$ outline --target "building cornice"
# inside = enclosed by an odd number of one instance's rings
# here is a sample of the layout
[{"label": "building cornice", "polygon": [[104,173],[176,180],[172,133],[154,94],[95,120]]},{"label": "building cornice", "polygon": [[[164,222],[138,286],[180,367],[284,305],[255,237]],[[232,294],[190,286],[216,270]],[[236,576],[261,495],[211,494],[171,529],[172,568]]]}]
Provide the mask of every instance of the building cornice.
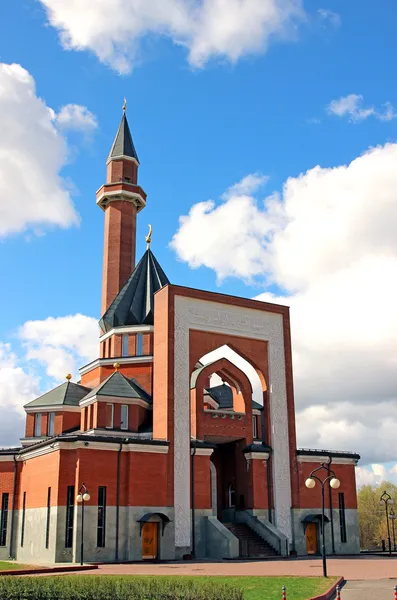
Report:
[{"label": "building cornice", "polygon": [[129,405],[137,405],[152,411],[152,405],[145,401],[146,400],[139,399],[111,396],[100,395],[96,395],[84,401],[84,398],[80,401],[79,410],[96,402]]},{"label": "building cornice", "polygon": [[298,463],[326,463],[331,465],[329,466],[336,465],[357,465],[358,459],[353,457],[347,458],[349,457],[333,457],[331,463],[330,463],[329,459],[329,455],[297,455],[297,459]]},{"label": "building cornice", "polygon": [[125,326],[114,328],[104,334],[100,336],[99,340],[101,343],[113,335],[119,335],[131,333],[149,333],[154,331],[154,326],[150,325],[135,325],[133,326]]},{"label": "building cornice", "polygon": [[136,159],[136,158],[125,155],[118,155],[110,158],[109,157],[106,163],[107,166],[112,162],[120,160],[126,160],[132,162],[134,162],[139,168],[139,164],[140,164]]},{"label": "building cornice", "polygon": [[65,450],[78,450],[76,449],[94,450],[119,451],[122,442],[121,452],[134,452],[162,454],[168,454],[169,443],[159,440],[157,441],[131,438],[124,441],[120,440],[109,441],[97,439],[102,436],[83,436],[78,436],[78,439],[65,440],[55,439],[44,445],[40,444],[37,448],[22,450],[19,455],[20,459],[24,461],[54,452]]},{"label": "building cornice", "polygon": [[145,355],[147,356],[124,357],[102,358],[97,359],[79,369],[79,373],[81,376],[89,372],[98,367],[105,366],[113,366],[116,361],[121,365],[130,364],[140,364],[149,363],[153,362],[153,355]]},{"label": "building cornice", "polygon": [[80,406],[68,405],[35,405],[37,406],[25,407],[24,409],[27,414],[33,413],[56,412],[80,412]]}]

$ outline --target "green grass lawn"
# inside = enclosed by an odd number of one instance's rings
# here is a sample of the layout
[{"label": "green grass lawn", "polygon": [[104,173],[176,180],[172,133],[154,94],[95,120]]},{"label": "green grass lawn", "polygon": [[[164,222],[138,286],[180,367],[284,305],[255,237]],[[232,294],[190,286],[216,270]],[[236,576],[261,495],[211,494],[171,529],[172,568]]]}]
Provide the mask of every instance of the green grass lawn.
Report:
[{"label": "green grass lawn", "polygon": [[0,571],[15,570],[19,570],[32,568],[34,568],[28,565],[25,565],[11,561],[13,562],[0,561]]},{"label": "green grass lawn", "polygon": [[[327,590],[339,578],[335,577],[330,577],[326,579],[319,577],[250,577],[242,576],[240,577],[225,577],[228,581],[237,585],[244,590],[244,600],[281,600],[281,596],[282,586],[285,585],[287,589],[287,600],[306,600],[319,594]],[[224,579],[216,577],[215,579]]]}]

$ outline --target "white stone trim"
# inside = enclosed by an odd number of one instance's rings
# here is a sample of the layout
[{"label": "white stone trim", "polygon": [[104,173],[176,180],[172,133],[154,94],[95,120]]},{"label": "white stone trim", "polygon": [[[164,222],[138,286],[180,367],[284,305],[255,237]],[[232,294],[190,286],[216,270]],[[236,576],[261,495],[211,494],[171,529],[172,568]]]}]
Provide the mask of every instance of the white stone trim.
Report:
[{"label": "white stone trim", "polygon": [[[21,461],[27,460],[53,452],[61,450],[74,450],[78,449],[95,450],[119,451],[120,447],[120,443],[111,443],[95,441],[94,442],[88,441],[62,442],[54,442],[47,445],[27,452],[20,456]],[[136,452],[162,454],[168,454],[169,445],[139,444],[130,443],[124,445],[122,448],[122,452]]]},{"label": "white stone trim", "polygon": [[356,465],[359,460],[355,458],[341,457],[332,457],[331,464],[329,460],[329,455],[297,455],[297,459],[298,463],[323,463],[330,464],[330,468],[332,468],[332,465]]},{"label": "white stone trim", "polygon": [[100,366],[105,366],[112,365],[112,367],[116,361],[121,365],[126,364],[144,363],[149,362],[153,362],[153,355],[144,355],[142,356],[121,357],[105,358],[99,358],[84,366],[79,369],[79,374],[83,375]]},{"label": "white stone trim", "polygon": [[[14,456],[18,453],[12,454],[6,455],[0,454],[0,462],[14,462]],[[18,458],[17,459],[18,461]]]},{"label": "white stone trim", "polygon": [[148,409],[152,409],[152,406],[147,402],[141,399],[126,398],[101,395],[96,395],[92,397],[85,400],[80,401],[79,409],[83,408],[96,402],[117,404],[121,404],[136,405],[141,406]]},{"label": "white stone trim", "polygon": [[211,456],[213,452],[213,448],[192,448],[191,451],[191,455],[200,456]]},{"label": "white stone trim", "polygon": [[174,307],[175,322],[174,341],[174,473],[175,537],[176,547],[189,547],[191,540],[190,511],[190,442],[189,329],[208,331],[264,340],[268,342],[269,358],[269,396],[272,430],[274,500],[275,504],[275,525],[283,534],[292,539],[290,507],[291,507],[291,490],[289,444],[287,400],[283,326],[283,315],[269,311],[235,306],[180,296],[176,296]]},{"label": "white stone trim", "polygon": [[[146,202],[143,196],[136,192],[131,192],[124,189],[120,189],[116,190],[104,190],[97,198],[96,203],[104,210],[103,204],[103,199],[107,198],[110,203],[114,198],[121,197],[125,201],[133,203],[136,207],[138,212],[146,206]],[[128,182],[110,182],[104,185],[121,185]]]},{"label": "white stone trim", "polygon": [[80,406],[68,405],[57,405],[53,406],[49,405],[37,405],[32,407],[26,406],[24,408],[25,412],[28,414],[39,412],[41,413],[60,412],[80,412]]},{"label": "white stone trim", "polygon": [[[123,439],[128,438],[132,433],[134,438],[145,439],[152,440],[152,433],[144,433],[132,432],[128,430],[111,430],[111,437],[119,437]],[[99,436],[109,436],[109,429],[101,428],[94,428],[96,429],[91,429],[80,433],[80,435]]]},{"label": "white stone trim", "polygon": [[246,453],[245,455],[247,460],[258,459],[265,460],[269,459],[270,455],[270,453],[266,452],[257,452],[253,451],[255,452]]},{"label": "white stone trim", "polygon": [[252,409],[252,414],[255,415],[260,415],[261,413],[262,412],[258,409]]},{"label": "white stone trim", "polygon": [[132,157],[125,155],[117,155],[119,156],[112,157],[107,160],[106,165],[109,165],[111,162],[119,160],[126,160],[132,162],[134,162],[139,168],[139,164],[141,164],[133,157]]},{"label": "white stone trim", "polygon": [[104,334],[100,336],[99,341],[102,342],[113,335],[119,335],[131,333],[149,333],[154,331],[154,327],[151,325],[137,325],[133,326],[125,326],[114,328]]}]

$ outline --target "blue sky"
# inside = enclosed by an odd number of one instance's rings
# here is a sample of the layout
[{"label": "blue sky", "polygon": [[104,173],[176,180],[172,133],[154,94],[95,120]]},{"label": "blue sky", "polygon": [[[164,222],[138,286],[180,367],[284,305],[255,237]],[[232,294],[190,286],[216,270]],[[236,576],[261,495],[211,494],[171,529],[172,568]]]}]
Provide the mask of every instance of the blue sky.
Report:
[{"label": "blue sky", "polygon": [[[320,281],[337,292],[338,301],[315,306],[326,322],[339,309],[339,299],[348,293],[342,280],[368,281],[359,269],[365,257],[371,263],[388,258],[376,287],[392,301],[396,289],[390,288],[397,251],[391,240],[379,255],[376,247],[384,242],[381,222],[375,227],[368,198],[359,199],[370,188],[374,205],[378,202],[377,185],[385,204],[379,208],[394,222],[396,200],[390,157],[397,135],[397,87],[392,75],[397,51],[395,3],[390,0],[374,4],[367,1],[283,2],[293,12],[282,33],[264,13],[254,49],[250,48],[244,25],[232,20],[233,36],[225,43],[222,25],[230,17],[220,5],[218,14],[206,16],[205,27],[194,22],[202,17],[190,12],[182,25],[159,16],[158,2],[150,1],[151,15],[136,13],[136,30],[129,31],[109,15],[102,0],[80,3],[57,0],[16,0],[0,6],[0,63],[21,65],[35,81],[35,94],[58,115],[64,105],[84,106],[95,116],[97,127],[58,126],[59,134],[67,145],[68,159],[59,171],[63,189],[73,189],[71,201],[81,223],[64,227],[27,223],[16,232],[5,230],[0,238],[0,277],[5,292],[0,297],[0,340],[14,356],[10,370],[20,369],[42,389],[57,379],[43,358],[29,358],[32,346],[20,332],[25,323],[80,314],[92,318],[99,318],[103,238],[103,214],[95,203],[95,191],[104,182],[106,157],[119,122],[124,96],[128,101],[128,119],[141,164],[138,179],[148,195],[147,208],[139,215],[137,256],[143,253],[148,222],[153,225],[153,250],[172,283],[249,297],[265,294],[264,299],[286,296],[293,312],[296,304],[295,343],[298,409],[305,423],[344,423],[343,446],[359,443],[370,425],[359,421],[353,435],[348,425],[352,409],[357,409],[363,394],[374,411],[380,401],[388,413],[395,408],[394,376],[382,367],[389,345],[386,329],[372,312],[371,336],[357,344],[369,362],[380,366],[376,376],[389,383],[381,393],[355,387],[338,361],[338,347],[351,344],[356,331],[342,328],[337,339],[305,339],[305,328],[318,329],[307,321],[316,294],[305,300],[308,291],[317,290]],[[286,223],[294,219],[305,203],[304,189],[318,208],[333,184],[340,201],[333,214],[349,212],[346,241],[338,268],[332,266],[332,231],[321,268],[315,265],[308,275],[295,277],[320,250],[311,237],[317,228],[317,207],[296,224],[301,231],[304,222],[313,245],[302,253],[299,242],[287,237],[291,246],[285,255],[275,256],[285,242]],[[290,198],[294,207],[266,232],[269,204],[263,208],[263,200],[275,192],[282,211]],[[353,168],[345,177],[340,169],[376,145],[383,149],[359,168],[372,177],[364,185]],[[394,462],[390,452],[377,452],[377,440],[350,449],[365,452],[366,462]],[[238,218],[255,254],[236,246],[224,230],[235,226]],[[316,353],[326,358],[329,347],[334,365],[312,384]],[[178,220],[195,206],[211,199],[215,202],[198,222],[193,216],[181,227]],[[2,203],[13,203],[22,214],[26,202],[36,202],[33,177],[29,198],[2,197]],[[325,431],[320,435],[303,432],[303,444],[333,443],[332,434]],[[254,173],[258,183],[221,199],[227,189]],[[130,9],[141,5],[134,0],[118,0],[117,7],[127,22]],[[84,362],[85,354],[62,338],[63,349]],[[236,269],[216,263],[219,252],[240,263]],[[241,0],[248,21],[261,2]],[[104,41],[115,45],[115,38],[123,50],[123,67]],[[209,227],[220,231],[218,236],[211,237],[204,252],[199,249]],[[0,119],[7,131],[18,117],[2,112]],[[364,364],[361,358],[351,368],[356,380]],[[331,373],[339,383],[334,394],[329,395]],[[194,55],[202,41],[214,50]],[[369,219],[357,241],[355,225]],[[12,188],[0,166],[0,185]],[[40,164],[45,174],[46,156],[38,147]],[[168,6],[192,4],[183,0],[167,0]],[[344,272],[345,262],[356,269],[351,278]],[[241,195],[249,197],[250,209],[239,204]],[[129,45],[138,29],[137,42],[133,53]],[[233,217],[233,196],[241,210]],[[260,222],[264,234],[250,226]],[[365,284],[358,297],[368,296]],[[65,31],[71,48],[65,50]],[[339,233],[336,229],[334,242],[337,250]],[[351,311],[356,305],[353,286]],[[282,188],[290,177],[291,189]],[[312,170],[319,164],[321,177]],[[216,211],[222,206],[228,218]],[[298,257],[293,270],[291,256]],[[261,5],[278,6],[270,0]],[[173,249],[168,246],[177,234]],[[388,322],[394,332],[395,320]]]}]

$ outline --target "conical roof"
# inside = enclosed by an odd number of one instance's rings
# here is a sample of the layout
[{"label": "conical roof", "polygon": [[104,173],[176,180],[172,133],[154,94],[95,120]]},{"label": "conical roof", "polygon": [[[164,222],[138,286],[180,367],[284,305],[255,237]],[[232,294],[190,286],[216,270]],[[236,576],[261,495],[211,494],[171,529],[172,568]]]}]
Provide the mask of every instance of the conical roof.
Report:
[{"label": "conical roof", "polygon": [[102,330],[106,332],[115,327],[135,325],[153,325],[154,321],[154,294],[164,286],[170,283],[167,277],[150,249],[147,250],[125,284],[100,320],[99,324]]},{"label": "conical roof", "polygon": [[108,157],[108,161],[122,156],[125,156],[136,159],[137,162],[139,162],[138,156],[134,146],[126,115],[124,112],[115,138]]}]

